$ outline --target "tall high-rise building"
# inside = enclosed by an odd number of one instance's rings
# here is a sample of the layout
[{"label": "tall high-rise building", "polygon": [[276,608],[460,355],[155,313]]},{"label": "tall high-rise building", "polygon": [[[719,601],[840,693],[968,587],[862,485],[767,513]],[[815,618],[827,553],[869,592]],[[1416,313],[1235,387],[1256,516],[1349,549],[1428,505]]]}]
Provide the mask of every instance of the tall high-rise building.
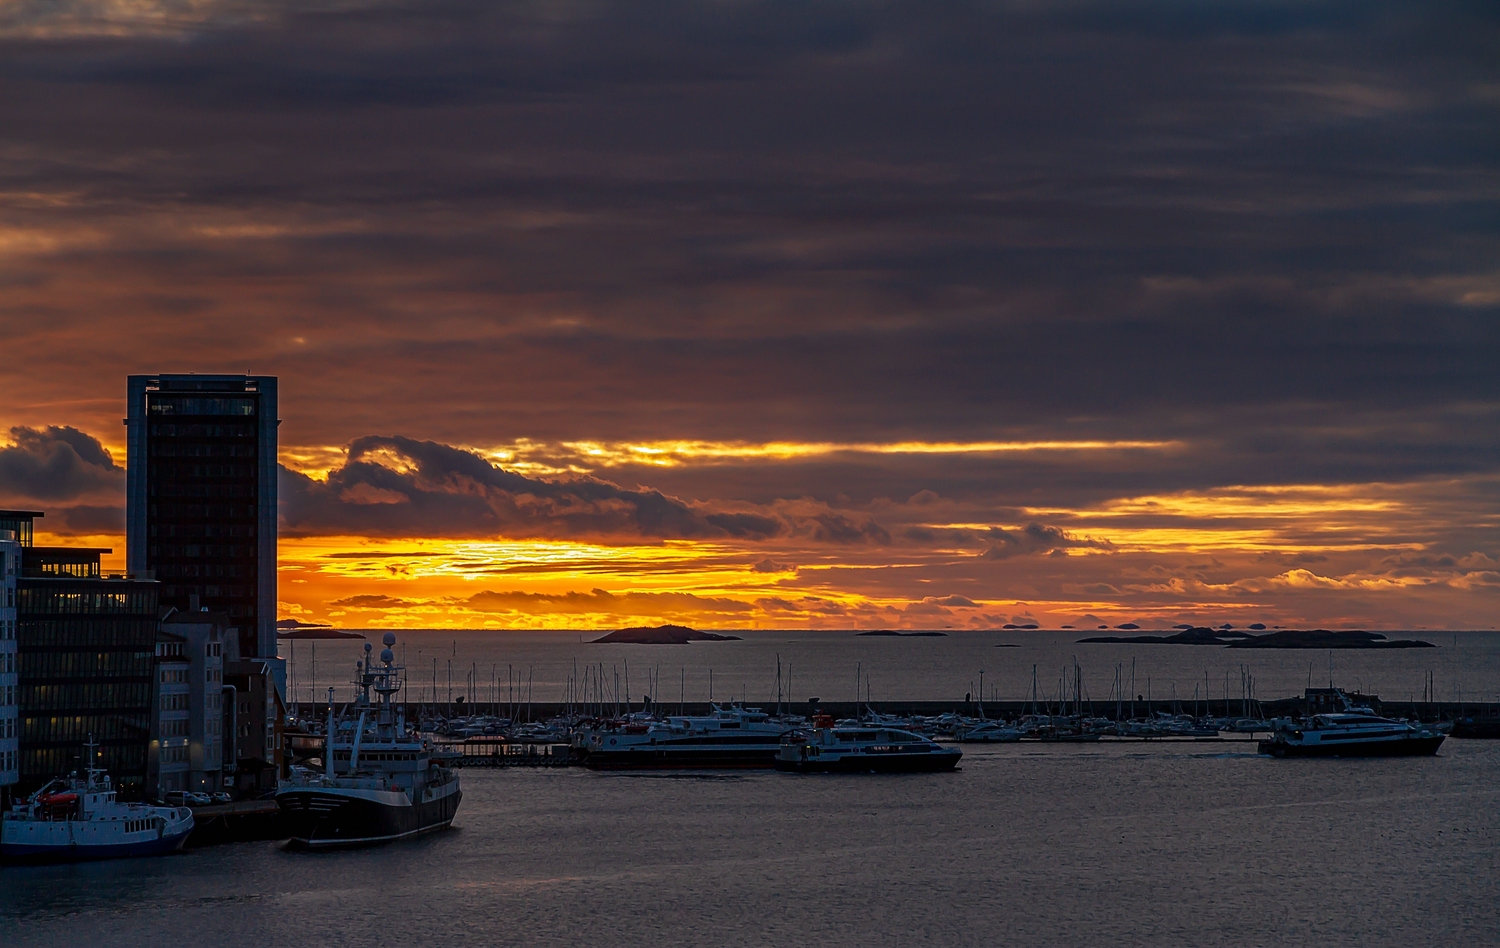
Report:
[{"label": "tall high-rise building", "polygon": [[188,611],[192,602],[227,617],[239,630],[239,654],[247,658],[276,656],[277,382],[275,376],[185,375],[129,376],[127,454],[127,569],[137,577],[152,572],[161,585],[161,605]]}]

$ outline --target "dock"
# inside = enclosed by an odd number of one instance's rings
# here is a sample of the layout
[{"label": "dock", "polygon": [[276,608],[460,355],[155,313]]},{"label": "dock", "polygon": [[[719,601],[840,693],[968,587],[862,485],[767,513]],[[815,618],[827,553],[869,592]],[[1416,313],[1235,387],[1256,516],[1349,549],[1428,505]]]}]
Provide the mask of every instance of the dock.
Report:
[{"label": "dock", "polygon": [[281,830],[279,808],[275,800],[250,800],[231,803],[192,807],[195,825],[186,843],[188,848],[233,842],[284,839],[287,835]]}]

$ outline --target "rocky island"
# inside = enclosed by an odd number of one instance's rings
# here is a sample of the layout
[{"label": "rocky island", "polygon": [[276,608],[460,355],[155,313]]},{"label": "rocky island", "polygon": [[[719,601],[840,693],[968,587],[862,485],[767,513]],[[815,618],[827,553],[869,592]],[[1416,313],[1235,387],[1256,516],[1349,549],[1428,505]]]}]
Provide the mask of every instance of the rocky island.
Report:
[{"label": "rocky island", "polygon": [[1079,643],[1119,643],[1142,644],[1209,645],[1245,649],[1396,649],[1437,647],[1431,643],[1415,640],[1387,640],[1383,634],[1365,631],[1283,630],[1258,635],[1236,630],[1194,627],[1169,635],[1096,636],[1079,639]]},{"label": "rocky island", "polygon": [[724,641],[739,640],[740,636],[699,631],[680,625],[665,624],[657,627],[631,627],[617,630],[591,641],[595,643],[655,644],[686,644],[693,641]]}]

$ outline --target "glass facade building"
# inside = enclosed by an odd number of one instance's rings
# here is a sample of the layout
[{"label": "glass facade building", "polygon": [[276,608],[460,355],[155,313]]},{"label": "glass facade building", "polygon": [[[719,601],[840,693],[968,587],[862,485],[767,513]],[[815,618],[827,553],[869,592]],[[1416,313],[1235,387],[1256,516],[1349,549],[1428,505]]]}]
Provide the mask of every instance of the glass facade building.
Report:
[{"label": "glass facade building", "polygon": [[17,696],[19,752],[18,792],[25,793],[73,769],[89,738],[100,744],[100,762],[119,786],[123,797],[140,796],[145,779],[152,718],[155,648],[159,619],[158,582],[100,576],[99,557],[103,551],[72,548],[23,547],[16,591]]},{"label": "glass facade building", "polygon": [[226,615],[238,630],[240,655],[270,657],[276,655],[276,567],[277,381],[271,376],[159,375],[130,377],[127,446],[127,568],[135,576],[154,575],[161,585],[161,603],[187,612],[193,605]]}]

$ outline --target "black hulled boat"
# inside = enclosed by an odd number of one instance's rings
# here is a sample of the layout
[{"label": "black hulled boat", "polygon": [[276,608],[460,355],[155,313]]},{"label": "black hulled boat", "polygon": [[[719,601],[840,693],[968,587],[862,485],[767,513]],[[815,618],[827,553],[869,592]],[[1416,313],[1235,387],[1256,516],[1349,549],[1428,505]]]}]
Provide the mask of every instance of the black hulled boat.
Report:
[{"label": "black hulled boat", "polygon": [[[406,839],[449,827],[462,798],[458,776],[434,758],[429,744],[408,730],[404,715],[390,701],[402,686],[402,666],[393,665],[395,634],[387,632],[379,666],[373,662],[369,643],[356,682],[361,695],[343,721],[335,720],[331,688],[323,768],[319,771],[298,770],[278,791],[276,799],[290,834],[290,846],[317,849],[370,845]],[[371,703],[372,689],[379,698]]]}]

